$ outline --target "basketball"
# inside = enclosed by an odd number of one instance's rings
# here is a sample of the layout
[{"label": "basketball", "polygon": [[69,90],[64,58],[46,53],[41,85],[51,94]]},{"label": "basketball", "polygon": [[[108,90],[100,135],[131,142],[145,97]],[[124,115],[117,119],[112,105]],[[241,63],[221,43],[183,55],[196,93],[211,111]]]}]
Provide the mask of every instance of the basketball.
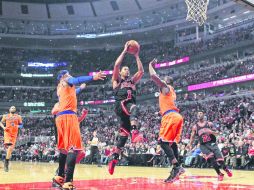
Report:
[{"label": "basketball", "polygon": [[127,52],[130,54],[135,54],[139,51],[140,47],[139,43],[138,42],[134,40],[130,40],[129,42],[129,46]]}]

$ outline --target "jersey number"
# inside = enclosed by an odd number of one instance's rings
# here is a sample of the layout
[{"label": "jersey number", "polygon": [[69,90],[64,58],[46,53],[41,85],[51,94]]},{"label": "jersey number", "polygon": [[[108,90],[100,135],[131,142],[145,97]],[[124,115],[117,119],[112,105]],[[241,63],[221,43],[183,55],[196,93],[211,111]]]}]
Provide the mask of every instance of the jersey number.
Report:
[{"label": "jersey number", "polygon": [[209,135],[202,135],[203,142],[205,143],[211,141],[211,139]]}]

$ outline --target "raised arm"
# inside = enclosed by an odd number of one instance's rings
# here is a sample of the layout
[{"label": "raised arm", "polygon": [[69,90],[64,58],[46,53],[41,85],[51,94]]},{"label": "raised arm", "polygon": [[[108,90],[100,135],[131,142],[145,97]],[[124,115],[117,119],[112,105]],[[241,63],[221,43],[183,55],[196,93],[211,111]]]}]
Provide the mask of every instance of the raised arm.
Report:
[{"label": "raised arm", "polygon": [[113,73],[112,77],[113,87],[114,89],[115,84],[114,84],[117,80],[118,82],[119,76],[120,67],[123,61],[124,57],[127,52],[129,44],[128,43],[127,41],[124,48],[124,49],[120,55],[115,62]]},{"label": "raised arm", "polygon": [[170,90],[165,82],[166,81],[162,81],[157,74],[153,67],[156,62],[157,64],[157,59],[153,59],[149,64],[149,71],[151,79],[152,79],[155,83],[161,90],[163,94],[168,94]]},{"label": "raised arm", "polygon": [[75,77],[69,76],[71,77],[66,77],[65,81],[70,85],[75,85],[87,82],[94,80],[104,80],[105,76],[106,77],[102,72],[102,71],[98,72],[96,75],[92,76],[83,76]]},{"label": "raised arm", "polygon": [[139,50],[135,55],[136,60],[138,69],[138,72],[134,75],[132,79],[134,83],[135,83],[139,82],[144,74],[144,70],[143,65],[140,59],[139,54]]}]

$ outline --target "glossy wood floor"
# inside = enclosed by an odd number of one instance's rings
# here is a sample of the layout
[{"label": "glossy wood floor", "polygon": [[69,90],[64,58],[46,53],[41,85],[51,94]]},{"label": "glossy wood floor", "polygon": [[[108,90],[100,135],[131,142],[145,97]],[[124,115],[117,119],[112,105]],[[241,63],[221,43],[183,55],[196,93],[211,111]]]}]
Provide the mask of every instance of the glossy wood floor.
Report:
[{"label": "glossy wood floor", "polygon": [[[237,170],[233,171],[233,177],[230,178],[225,175],[224,181],[218,182],[215,172],[211,169],[186,169],[186,172],[179,181],[173,184],[166,184],[162,181],[168,176],[169,168],[138,167],[117,167],[113,176],[108,174],[106,165],[100,168],[95,165],[79,165],[76,166],[74,178],[74,182],[78,189],[100,190],[109,189],[125,190],[130,189],[146,190],[177,189],[196,189],[194,190],[209,189],[254,189],[254,171],[241,171]],[[58,164],[42,163],[18,162],[11,162],[10,171],[5,173],[3,170],[3,164],[1,161],[0,166],[0,190],[5,189],[5,190],[18,189],[51,189],[51,180],[55,173]]]}]

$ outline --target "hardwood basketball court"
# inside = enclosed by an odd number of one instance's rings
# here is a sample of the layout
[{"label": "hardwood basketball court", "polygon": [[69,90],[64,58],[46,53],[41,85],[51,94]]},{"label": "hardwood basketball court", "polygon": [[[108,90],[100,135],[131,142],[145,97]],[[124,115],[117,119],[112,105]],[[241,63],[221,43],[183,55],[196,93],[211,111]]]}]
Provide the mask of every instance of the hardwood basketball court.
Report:
[{"label": "hardwood basketball court", "polygon": [[[179,180],[173,184],[166,184],[162,181],[168,176],[169,168],[138,167],[117,167],[114,175],[112,176],[108,174],[106,165],[100,168],[94,165],[83,165],[79,164],[76,169],[74,179],[74,183],[77,189],[84,190],[152,190],[189,189],[198,190],[221,189],[229,189],[254,190],[254,171],[245,171],[237,170],[233,171],[233,177],[229,178],[225,175],[224,181],[218,183],[216,173],[211,169],[199,169],[187,168],[185,173]],[[40,190],[58,189],[51,186],[51,180],[57,167],[57,164],[43,163],[19,162],[11,162],[9,173],[4,172],[2,165],[0,169],[0,190],[17,190],[19,189]]]}]

